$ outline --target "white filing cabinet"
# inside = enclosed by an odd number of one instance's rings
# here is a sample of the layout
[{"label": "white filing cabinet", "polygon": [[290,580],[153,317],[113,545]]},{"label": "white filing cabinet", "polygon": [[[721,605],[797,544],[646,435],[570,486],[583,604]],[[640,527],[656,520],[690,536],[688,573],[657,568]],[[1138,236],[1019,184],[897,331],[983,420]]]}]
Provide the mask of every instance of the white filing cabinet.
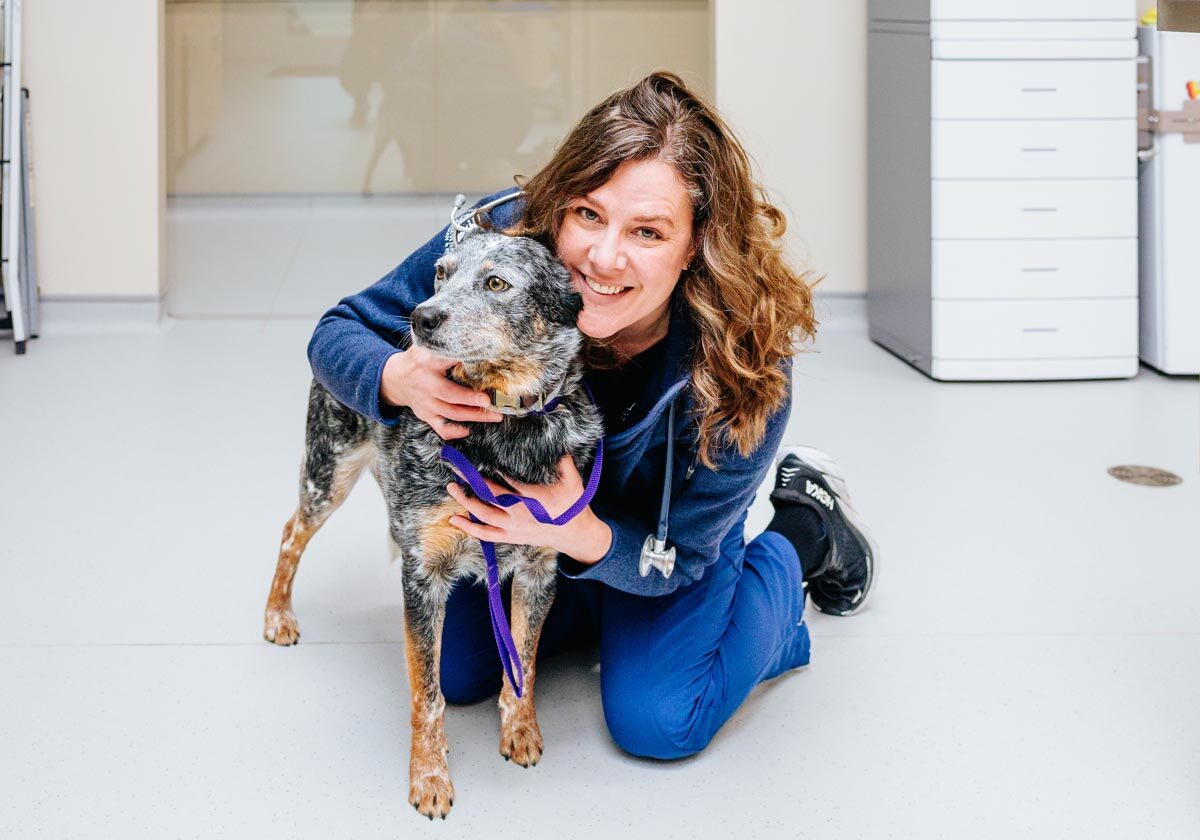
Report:
[{"label": "white filing cabinet", "polygon": [[869,0],[869,313],[871,338],[938,380],[1074,379],[1134,376],[1138,367],[1138,216],[1135,0]]}]

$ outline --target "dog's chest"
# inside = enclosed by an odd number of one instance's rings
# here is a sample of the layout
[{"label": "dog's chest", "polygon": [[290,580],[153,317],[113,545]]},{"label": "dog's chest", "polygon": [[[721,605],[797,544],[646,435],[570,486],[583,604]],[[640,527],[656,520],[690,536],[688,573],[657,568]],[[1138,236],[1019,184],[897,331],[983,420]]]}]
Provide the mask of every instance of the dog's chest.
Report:
[{"label": "dog's chest", "polygon": [[[444,442],[425,423],[407,414],[395,427],[377,427],[378,460],[376,469],[388,506],[394,533],[406,559],[421,566],[422,577],[452,580],[464,576],[484,578],[485,567],[478,540],[467,537],[449,522],[450,517],[467,513],[448,493],[447,486],[456,479],[441,455]],[[548,484],[557,478],[557,463],[566,449],[561,437],[546,434],[547,423],[521,434],[503,434],[498,426],[476,424],[468,438],[449,442],[482,474],[498,484],[504,475],[531,484]],[[504,578],[527,549],[498,543],[497,559]]]},{"label": "dog's chest", "polygon": [[430,502],[446,497],[446,485],[454,479],[449,466],[442,458],[443,446],[448,443],[462,454],[482,475],[498,484],[505,476],[530,484],[546,484],[556,481],[558,461],[568,452],[568,437],[550,424],[527,425],[516,428],[505,428],[508,424],[471,424],[471,434],[466,438],[445,442],[425,423],[408,414],[396,427],[378,427],[379,470],[394,490],[417,503]]}]

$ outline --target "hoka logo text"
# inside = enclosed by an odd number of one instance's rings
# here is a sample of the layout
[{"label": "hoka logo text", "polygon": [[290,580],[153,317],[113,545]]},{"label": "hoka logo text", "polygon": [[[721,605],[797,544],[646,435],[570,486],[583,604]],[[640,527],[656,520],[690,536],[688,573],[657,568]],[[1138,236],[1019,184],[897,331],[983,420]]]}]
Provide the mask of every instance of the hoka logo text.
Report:
[{"label": "hoka logo text", "polygon": [[806,494],[812,497],[832,511],[834,508],[834,501],[832,495],[826,490],[811,480],[806,480]]}]

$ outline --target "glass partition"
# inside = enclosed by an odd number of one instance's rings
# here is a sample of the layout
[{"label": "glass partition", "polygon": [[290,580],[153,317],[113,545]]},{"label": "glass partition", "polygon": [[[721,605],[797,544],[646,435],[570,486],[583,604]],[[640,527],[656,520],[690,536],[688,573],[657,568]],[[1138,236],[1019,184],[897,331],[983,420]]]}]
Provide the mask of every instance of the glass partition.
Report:
[{"label": "glass partition", "polygon": [[509,0],[166,0],[168,192],[174,195],[265,195],[485,193],[510,185],[514,174],[533,175],[575,120],[607,93],[661,67],[678,73],[705,95],[711,90],[710,4],[705,0],[549,0],[540,3]]}]

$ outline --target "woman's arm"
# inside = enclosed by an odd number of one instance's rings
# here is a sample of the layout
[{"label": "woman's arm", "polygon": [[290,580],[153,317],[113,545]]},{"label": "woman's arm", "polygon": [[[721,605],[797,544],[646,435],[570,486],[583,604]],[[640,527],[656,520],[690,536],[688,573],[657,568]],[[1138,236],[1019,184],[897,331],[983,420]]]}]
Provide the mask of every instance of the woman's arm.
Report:
[{"label": "woman's arm", "polygon": [[[598,562],[589,565],[570,561],[560,561],[560,572],[570,578],[602,580],[608,586],[637,595],[656,596],[667,594],[702,577],[707,567],[715,563],[724,551],[742,550],[745,539],[739,522],[747,511],[770,468],[787,426],[791,402],[790,385],[785,401],[769,419],[763,440],[749,456],[742,456],[734,446],[725,446],[717,453],[720,470],[713,470],[697,463],[692,478],[672,497],[669,517],[668,544],[676,549],[675,570],[667,579],[655,568],[644,578],[639,575],[639,561],[645,538],[655,529],[644,514],[640,516],[611,504],[593,503],[596,514],[611,529],[612,541],[608,551]],[[649,506],[656,518],[659,500],[657,495]]]},{"label": "woman's arm", "polygon": [[387,275],[365,290],[342,300],[319,320],[308,346],[308,355],[315,378],[338,400],[360,414],[378,422],[391,425],[397,421],[399,410],[380,401],[380,380],[387,360],[408,344],[408,319],[413,309],[433,294],[434,264],[444,253],[444,229]]},{"label": "woman's arm", "polygon": [[[367,418],[389,425],[397,423],[399,405],[409,405],[419,417],[434,425],[437,414],[454,413],[453,420],[499,420],[499,414],[447,408],[444,404],[480,406],[491,403],[448,381],[442,384],[432,356],[403,365],[394,357],[408,347],[409,318],[414,308],[434,293],[435,262],[445,253],[447,227],[441,231],[387,275],[363,291],[344,299],[320,318],[307,349],[314,376],[336,399]],[[406,400],[402,380],[413,379],[405,368],[420,368],[412,384],[426,397],[429,383],[437,380],[441,401],[427,400],[428,407]],[[492,212],[493,221],[500,227],[509,225],[522,208],[515,200],[501,205]],[[433,426],[445,438],[465,436],[464,427],[453,427],[461,431],[446,435],[444,426]],[[481,204],[516,191],[511,188],[481,199]],[[386,366],[388,387],[383,387]]]}]

